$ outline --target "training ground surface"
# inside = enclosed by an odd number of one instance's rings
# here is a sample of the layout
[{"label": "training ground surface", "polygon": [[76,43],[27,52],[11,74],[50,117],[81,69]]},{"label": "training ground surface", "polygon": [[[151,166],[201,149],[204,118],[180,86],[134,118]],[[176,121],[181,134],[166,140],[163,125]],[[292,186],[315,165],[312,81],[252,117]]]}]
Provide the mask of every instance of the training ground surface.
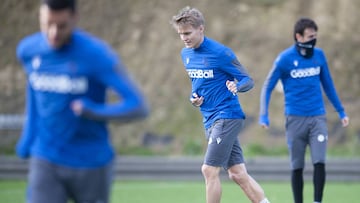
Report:
[{"label": "training ground surface", "polygon": [[[205,202],[205,194],[203,181],[122,181],[115,181],[111,197],[113,203],[198,203]],[[325,188],[323,202],[330,203],[356,202],[359,198],[360,182],[344,183],[346,182],[328,182]],[[25,197],[26,183],[23,181],[0,181],[0,203],[21,203],[25,202]],[[290,183],[286,182],[264,182],[260,181],[261,186],[263,187],[268,197],[272,203],[292,203]],[[227,181],[223,183],[223,194],[222,203],[244,203],[249,202],[236,185]],[[307,181],[305,185],[304,194],[304,202],[312,202],[312,187],[311,182]]]}]

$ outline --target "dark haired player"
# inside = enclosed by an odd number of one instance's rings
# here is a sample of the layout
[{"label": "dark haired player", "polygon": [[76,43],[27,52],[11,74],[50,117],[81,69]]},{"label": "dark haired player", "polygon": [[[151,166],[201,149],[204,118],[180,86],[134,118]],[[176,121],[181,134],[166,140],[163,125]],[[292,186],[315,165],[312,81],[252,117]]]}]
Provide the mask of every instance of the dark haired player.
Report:
[{"label": "dark haired player", "polygon": [[301,18],[296,23],[294,27],[294,36],[295,44],[283,51],[274,62],[273,67],[264,83],[261,94],[260,116],[259,123],[265,128],[269,127],[268,109],[271,93],[279,79],[282,81],[285,98],[286,134],[291,163],[292,175],[291,180],[294,199],[294,203],[303,203],[303,174],[306,145],[310,146],[311,157],[314,168],[313,180],[314,186],[314,203],[320,203],[322,200],[325,181],[325,163],[328,132],[326,124],[325,109],[322,93],[322,87],[338,113],[344,128],[349,124],[349,119],[346,114],[336,93],[324,52],[319,48],[315,48],[318,27],[312,19],[306,18]]},{"label": "dark haired player", "polygon": [[[77,13],[75,0],[43,0],[40,7],[40,21],[41,31],[26,37],[19,44],[17,50],[17,57],[24,67],[27,78],[27,94],[26,109],[27,117],[21,137],[17,145],[17,155],[23,158],[30,158],[30,166],[27,202],[32,203],[65,203],[70,199],[77,203],[104,203],[109,202],[109,195],[113,176],[112,172],[113,166],[114,151],[111,145],[107,125],[108,119],[115,119],[124,122],[143,118],[149,113],[145,100],[137,87],[127,74],[124,66],[113,50],[103,41],[81,30],[76,27]],[[106,104],[106,92],[110,87],[119,97],[119,101],[111,104]]]}]

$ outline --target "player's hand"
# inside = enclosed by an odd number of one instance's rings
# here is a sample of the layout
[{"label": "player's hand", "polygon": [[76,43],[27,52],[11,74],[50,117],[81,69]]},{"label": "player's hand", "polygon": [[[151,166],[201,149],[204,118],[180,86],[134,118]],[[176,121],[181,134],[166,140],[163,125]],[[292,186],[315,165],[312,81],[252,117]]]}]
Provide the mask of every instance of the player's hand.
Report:
[{"label": "player's hand", "polygon": [[200,97],[195,93],[193,93],[191,99],[190,97],[190,101],[192,104],[193,105],[197,107],[200,107],[202,105],[204,98],[202,96]]},{"label": "player's hand", "polygon": [[267,130],[269,127],[270,126],[264,123],[261,123],[260,125],[262,128]]},{"label": "player's hand", "polygon": [[71,105],[71,109],[73,110],[74,114],[78,116],[82,115],[83,111],[83,104],[80,100],[76,100],[72,102]]},{"label": "player's hand", "polygon": [[349,124],[349,117],[345,116],[347,117],[343,117],[345,118],[341,119],[342,125],[342,127],[347,127]]},{"label": "player's hand", "polygon": [[229,91],[233,93],[235,95],[237,92],[237,87],[235,82],[233,81],[231,81],[227,80],[226,83],[226,85]]},{"label": "player's hand", "polygon": [[270,123],[269,119],[267,115],[260,115],[259,120],[259,125],[264,129],[268,129],[270,124]]}]

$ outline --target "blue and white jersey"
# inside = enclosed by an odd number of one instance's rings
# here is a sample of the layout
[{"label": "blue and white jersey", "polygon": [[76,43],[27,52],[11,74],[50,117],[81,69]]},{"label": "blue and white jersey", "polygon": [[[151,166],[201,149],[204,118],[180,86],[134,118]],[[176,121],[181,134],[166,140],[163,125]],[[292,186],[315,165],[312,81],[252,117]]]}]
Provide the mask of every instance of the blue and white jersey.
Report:
[{"label": "blue and white jersey", "polygon": [[314,55],[310,58],[306,58],[300,55],[297,50],[295,44],[281,53],[274,62],[273,67],[266,79],[262,88],[260,103],[260,123],[269,124],[268,113],[268,108],[272,91],[279,79],[282,81],[285,101],[285,115],[302,116],[316,116],[326,114],[322,93],[322,88],[338,113],[340,118],[344,118],[346,115],[335,89],[327,63],[326,57],[321,49],[317,48],[314,49]]},{"label": "blue and white jersey", "polygon": [[191,96],[194,92],[199,96],[205,97],[203,103],[200,107],[200,110],[203,116],[203,121],[205,128],[209,128],[213,122],[219,119],[245,118],[245,115],[241,107],[237,96],[229,91],[226,86],[226,81],[228,80],[237,82],[237,86],[238,92],[245,92],[249,90],[253,87],[253,81],[248,74],[244,67],[240,63],[231,49],[209,38],[205,37],[204,40],[198,48],[184,48],[181,52],[182,61],[191,80],[192,84]]},{"label": "blue and white jersey", "polygon": [[[24,158],[31,156],[39,157],[60,165],[75,167],[95,167],[102,166],[111,161],[114,155],[106,125],[107,119],[117,119],[122,120],[133,119],[144,116],[147,112],[145,101],[135,84],[129,79],[121,62],[113,50],[102,41],[80,30],[75,30],[71,37],[71,42],[59,49],[54,49],[48,44],[45,36],[41,33],[36,33],[27,37],[20,42],[17,49],[17,56],[24,68],[27,78],[27,89],[26,112],[27,117],[21,137],[17,145],[17,154]],[[81,100],[84,104],[84,116],[76,116],[70,107],[73,100]],[[110,88],[119,96],[120,100],[106,106],[106,88]]]}]

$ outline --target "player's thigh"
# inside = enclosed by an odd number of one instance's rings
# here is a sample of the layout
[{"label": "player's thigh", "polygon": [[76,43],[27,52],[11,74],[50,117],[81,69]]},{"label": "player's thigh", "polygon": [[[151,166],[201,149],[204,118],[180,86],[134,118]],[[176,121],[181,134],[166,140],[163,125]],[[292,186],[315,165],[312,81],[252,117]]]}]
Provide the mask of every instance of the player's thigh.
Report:
[{"label": "player's thigh", "polygon": [[231,153],[229,159],[227,163],[227,166],[223,168],[226,170],[230,168],[235,165],[241,164],[245,162],[242,149],[240,145],[239,139],[236,139],[232,147]]},{"label": "player's thigh", "polygon": [[291,168],[293,169],[304,168],[306,147],[308,143],[309,128],[308,125],[308,117],[288,116],[286,118],[286,134],[288,149],[291,161]]},{"label": "player's thigh", "polygon": [[206,133],[207,138],[208,142],[207,150],[205,156],[205,164],[212,166],[222,167],[226,167],[231,154],[232,149],[235,142],[239,133],[243,127],[243,119],[218,119],[214,124]]},{"label": "player's thigh", "polygon": [[105,203],[109,202],[109,198],[113,179],[113,164],[111,163],[103,167],[92,169],[86,169],[78,170],[74,176],[72,182],[71,180],[70,188],[73,198],[76,203]]},{"label": "player's thigh", "polygon": [[57,177],[56,172],[56,166],[44,160],[36,158],[31,158],[30,160],[28,180],[28,194],[27,198],[29,203],[49,203],[49,199],[53,203],[67,203],[67,196],[65,188],[62,181]]},{"label": "player's thigh", "polygon": [[313,126],[311,130],[309,143],[311,152],[311,156],[313,164],[318,163],[325,163],[327,146],[328,138],[328,131],[326,122],[326,117],[324,116],[317,116],[313,118]]}]

